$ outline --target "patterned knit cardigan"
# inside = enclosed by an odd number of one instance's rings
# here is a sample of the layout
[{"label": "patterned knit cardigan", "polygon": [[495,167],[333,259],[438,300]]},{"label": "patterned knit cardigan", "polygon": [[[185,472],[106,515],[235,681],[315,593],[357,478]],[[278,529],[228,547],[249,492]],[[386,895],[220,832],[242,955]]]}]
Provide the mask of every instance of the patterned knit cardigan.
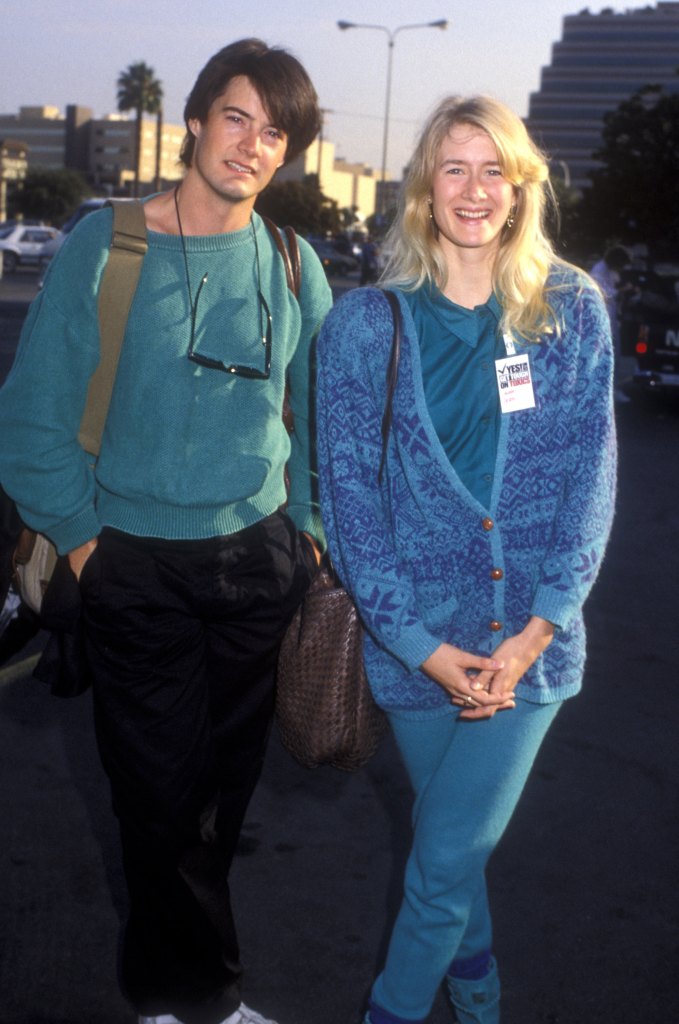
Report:
[{"label": "patterned knit cardigan", "polygon": [[615,490],[616,448],[612,401],[612,356],[608,317],[600,296],[585,276],[561,269],[550,278],[549,301],[561,326],[560,331],[517,349],[529,353],[537,407],[502,415],[490,508],[483,508],[461,483],[440,444],[426,407],[415,326],[402,296],[403,339],[393,422],[382,485],[378,485],[386,369],[393,329],[388,301],[377,288],[358,289],[344,295],[327,317],[318,345],[318,450],[322,513],[330,552],[338,574],[356,602],[367,631],[364,650],[368,678],[378,703],[392,711],[428,718],[450,711],[450,696],[418,668],[443,640],[473,653],[488,654],[505,638],[522,630],[531,615],[541,616],[558,626],[553,641],[516,687],[517,696],[540,704],[565,699],[580,689],[585,653],[582,605],[598,573],[611,525]]}]

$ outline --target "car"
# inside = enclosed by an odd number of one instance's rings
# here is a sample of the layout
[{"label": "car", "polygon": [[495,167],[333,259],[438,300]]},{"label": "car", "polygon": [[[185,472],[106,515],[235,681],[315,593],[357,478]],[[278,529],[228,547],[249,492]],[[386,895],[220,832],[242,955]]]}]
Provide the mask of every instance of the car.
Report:
[{"label": "car", "polygon": [[65,240],[67,236],[81,219],[88,214],[97,210],[104,206],[108,200],[106,198],[94,197],[81,202],[74,212],[69,216],[62,226],[58,236],[53,242],[47,244],[44,254],[44,262],[49,261],[56,253]]},{"label": "car", "polygon": [[5,273],[13,273],[18,266],[28,265],[39,266],[48,258],[46,247],[54,243],[61,233],[56,228],[23,224],[19,224],[0,230],[0,250],[3,260],[3,269]]},{"label": "car", "polygon": [[679,267],[670,264],[655,266],[651,269],[628,272],[625,276],[625,297],[620,308],[620,347],[622,356],[634,356],[637,365],[631,382],[637,387],[646,390],[667,390],[679,388]]},{"label": "car", "polygon": [[67,235],[81,219],[90,213],[102,208],[109,200],[105,197],[90,197],[82,202],[64,223],[61,228],[62,234]]},{"label": "car", "polygon": [[11,219],[0,222],[0,235],[11,228],[22,226],[38,226],[42,227],[47,226],[45,220],[37,219],[21,218],[23,219]]},{"label": "car", "polygon": [[340,252],[336,249],[332,242],[322,240],[310,239],[309,243],[317,254],[327,274],[344,276],[359,271],[359,261],[351,255]]}]

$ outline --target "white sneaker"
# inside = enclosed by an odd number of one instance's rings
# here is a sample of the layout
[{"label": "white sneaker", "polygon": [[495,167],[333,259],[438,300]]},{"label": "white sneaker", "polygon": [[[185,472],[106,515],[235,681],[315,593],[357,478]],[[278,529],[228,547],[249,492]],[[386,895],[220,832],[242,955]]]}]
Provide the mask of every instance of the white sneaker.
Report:
[{"label": "white sneaker", "polygon": [[222,1022],[222,1024],[276,1024],[276,1022],[266,1018],[249,1008],[242,1002],[239,1007],[235,1012]]},{"label": "white sneaker", "polygon": [[[276,1024],[276,1022],[265,1018],[242,1003],[238,1009],[221,1023],[224,1024]],[[163,1014],[156,1016],[138,1016],[138,1024],[183,1024],[173,1014]]]},{"label": "white sneaker", "polygon": [[138,1016],[138,1024],[183,1024],[173,1014],[163,1014],[156,1016]]}]

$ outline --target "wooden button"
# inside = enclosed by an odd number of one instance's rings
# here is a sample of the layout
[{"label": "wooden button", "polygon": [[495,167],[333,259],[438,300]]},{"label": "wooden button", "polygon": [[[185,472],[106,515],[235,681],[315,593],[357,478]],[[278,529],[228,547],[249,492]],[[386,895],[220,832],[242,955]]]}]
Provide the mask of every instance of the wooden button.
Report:
[{"label": "wooden button", "polygon": [[489,531],[493,529],[494,525],[494,521],[491,518],[487,517],[482,520],[482,526],[485,531]]},{"label": "wooden button", "polygon": [[500,568],[493,568],[490,574],[491,578],[495,581],[499,581],[503,578],[504,574],[503,570]]},{"label": "wooden button", "polygon": [[489,625],[489,630],[496,632],[500,631],[503,627],[502,623],[496,620],[492,620]]}]

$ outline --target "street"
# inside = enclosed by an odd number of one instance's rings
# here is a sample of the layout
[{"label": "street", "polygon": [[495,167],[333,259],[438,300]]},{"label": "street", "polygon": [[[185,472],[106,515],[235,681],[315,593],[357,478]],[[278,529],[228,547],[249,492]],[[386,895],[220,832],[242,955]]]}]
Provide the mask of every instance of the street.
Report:
[{"label": "street", "polygon": [[[679,398],[654,395],[617,406],[620,444],[619,503],[611,544],[599,581],[586,607],[589,656],[583,693],[565,705],[542,749],[519,809],[492,860],[489,875],[504,999],[503,1024],[675,1024],[679,1019],[679,911],[679,771],[677,754],[679,630]],[[401,875],[408,845],[409,789],[390,738],[385,740],[375,758],[357,774],[302,769],[284,752],[274,731],[262,781],[250,808],[232,878],[246,974],[244,1001],[283,1024],[359,1024],[369,986],[383,958],[391,920],[399,905]],[[89,693],[71,701],[54,698],[29,675],[35,644],[0,671],[0,1024],[133,1024],[135,1017],[117,990],[115,959],[119,914],[125,910],[114,817],[92,735]],[[27,302],[35,291],[35,274],[23,273],[0,280],[0,375],[8,371]],[[452,1014],[441,995],[431,1016],[431,1024],[452,1024]]]}]

